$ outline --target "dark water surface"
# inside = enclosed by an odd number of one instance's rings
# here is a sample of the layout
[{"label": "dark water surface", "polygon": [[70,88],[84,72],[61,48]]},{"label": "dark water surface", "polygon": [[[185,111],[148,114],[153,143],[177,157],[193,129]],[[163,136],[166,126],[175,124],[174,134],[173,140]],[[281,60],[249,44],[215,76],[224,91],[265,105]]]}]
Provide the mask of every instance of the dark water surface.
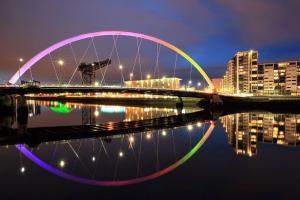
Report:
[{"label": "dark water surface", "polygon": [[[192,199],[299,199],[300,171],[300,150],[299,146],[300,134],[300,115],[290,114],[250,113],[241,113],[222,117],[215,121],[209,120],[196,122],[180,127],[117,135],[112,137],[102,137],[71,140],[63,140],[55,142],[49,141],[33,147],[25,144],[11,145],[5,145],[6,140],[1,137],[0,158],[0,173],[1,199],[125,199]],[[34,127],[49,127],[94,124],[112,124],[116,122],[142,120],[194,112],[198,109],[186,108],[181,111],[171,108],[140,107],[96,105],[39,101],[28,101],[28,119],[20,120],[16,113],[12,114],[2,114],[0,119],[1,125],[0,133],[4,136],[6,130],[16,128],[24,130]]]}]

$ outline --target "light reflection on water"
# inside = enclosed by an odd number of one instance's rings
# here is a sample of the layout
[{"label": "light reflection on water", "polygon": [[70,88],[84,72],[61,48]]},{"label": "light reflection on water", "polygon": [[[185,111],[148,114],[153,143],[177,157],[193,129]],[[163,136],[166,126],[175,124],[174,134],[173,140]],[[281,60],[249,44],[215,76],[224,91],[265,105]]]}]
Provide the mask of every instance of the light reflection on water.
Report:
[{"label": "light reflection on water", "polygon": [[[144,182],[151,185],[153,179],[162,181],[166,180],[164,175],[172,171],[167,177],[173,177],[173,182],[168,182],[171,186],[178,187],[179,183],[187,177],[192,180],[201,176],[206,182],[190,182],[190,187],[194,189],[191,195],[196,194],[198,186],[215,188],[215,184],[211,185],[209,180],[219,181],[221,185],[229,184],[223,195],[232,187],[236,188],[240,181],[231,185],[226,180],[230,177],[249,179],[248,187],[252,185],[252,190],[259,191],[259,187],[251,178],[269,184],[274,184],[274,180],[269,177],[276,171],[285,171],[284,175],[277,174],[281,181],[286,179],[287,187],[298,184],[299,174],[294,170],[300,167],[297,156],[300,156],[299,142],[300,138],[300,114],[276,114],[260,112],[250,112],[222,116],[214,122],[208,121],[198,121],[181,127],[169,128],[133,133],[111,137],[103,137],[84,139],[66,140],[42,143],[33,148],[26,146],[18,145],[20,151],[14,146],[0,146],[0,157],[4,158],[9,155],[8,169],[2,166],[0,172],[2,177],[7,176],[14,180],[28,182],[46,174],[50,174],[58,179],[45,179],[52,185],[67,179],[66,186],[73,183],[77,183],[101,186],[125,185]],[[122,106],[36,101],[28,101],[28,121],[24,120],[22,128],[60,126],[94,124],[102,124],[108,122],[125,122],[177,115],[184,113],[192,113],[202,109],[185,108],[179,112],[176,108],[168,108]],[[17,115],[5,115],[0,119],[1,127],[19,128]],[[288,182],[286,177],[295,177],[294,181]],[[263,175],[259,172],[258,168],[265,170]],[[214,173],[221,177],[214,180]],[[216,128],[212,132],[208,131],[212,126]],[[180,189],[173,194],[181,194]],[[271,167],[270,174],[266,169]],[[181,168],[186,169],[183,174]],[[283,182],[276,182],[277,186]],[[222,194],[222,187],[218,189]],[[183,190],[187,191],[184,186]]]}]

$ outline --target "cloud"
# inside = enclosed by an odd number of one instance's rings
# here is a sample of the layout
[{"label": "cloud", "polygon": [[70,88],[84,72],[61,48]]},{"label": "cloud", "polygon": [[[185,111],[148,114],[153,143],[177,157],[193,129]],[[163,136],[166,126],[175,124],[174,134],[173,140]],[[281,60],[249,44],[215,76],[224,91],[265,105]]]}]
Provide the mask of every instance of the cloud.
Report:
[{"label": "cloud", "polygon": [[299,42],[300,40],[299,34],[300,30],[299,22],[300,16],[299,7],[300,9],[300,1],[298,0],[250,0],[220,0],[219,3],[233,15],[231,23],[237,37],[240,38],[243,43],[256,47],[260,47],[282,43],[286,43]]}]

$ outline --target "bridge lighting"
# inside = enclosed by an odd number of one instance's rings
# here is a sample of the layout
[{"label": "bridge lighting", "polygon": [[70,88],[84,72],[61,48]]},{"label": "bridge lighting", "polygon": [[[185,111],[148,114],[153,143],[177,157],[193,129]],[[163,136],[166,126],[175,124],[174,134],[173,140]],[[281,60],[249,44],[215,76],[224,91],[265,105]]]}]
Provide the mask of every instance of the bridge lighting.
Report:
[{"label": "bridge lighting", "polygon": [[190,79],[188,83],[190,86],[192,83],[192,81]]},{"label": "bridge lighting", "polygon": [[95,162],[96,160],[95,156],[92,156],[92,162]]},{"label": "bridge lighting", "polygon": [[66,161],[62,160],[59,162],[59,166],[62,168],[64,168],[65,164],[65,162]]},{"label": "bridge lighting", "polygon": [[121,150],[119,153],[119,157],[123,157],[124,155],[124,154]]},{"label": "bridge lighting", "polygon": [[19,62],[21,63],[25,61],[24,60],[23,58],[19,58]]},{"label": "bridge lighting", "polygon": [[162,132],[162,136],[166,136],[167,134],[167,133],[164,129]]},{"label": "bridge lighting", "polygon": [[147,79],[150,79],[151,77],[151,75],[149,74],[147,74]]},{"label": "bridge lighting", "polygon": [[201,86],[201,82],[199,82],[196,84],[200,87]]},{"label": "bridge lighting", "polygon": [[64,64],[64,61],[61,59],[60,59],[56,62],[61,66],[65,65]]},{"label": "bridge lighting", "polygon": [[123,66],[121,65],[119,65],[119,69],[122,70],[123,68]]},{"label": "bridge lighting", "polygon": [[26,170],[24,166],[23,165],[20,169],[20,171],[23,175],[24,174]]},{"label": "bridge lighting", "polygon": [[99,82],[96,81],[94,84],[95,86],[99,86]]},{"label": "bridge lighting", "polygon": [[197,127],[201,127],[202,125],[202,123],[201,122],[197,122]]},{"label": "bridge lighting", "polygon": [[188,131],[192,131],[193,130],[193,126],[191,124],[187,126]]}]

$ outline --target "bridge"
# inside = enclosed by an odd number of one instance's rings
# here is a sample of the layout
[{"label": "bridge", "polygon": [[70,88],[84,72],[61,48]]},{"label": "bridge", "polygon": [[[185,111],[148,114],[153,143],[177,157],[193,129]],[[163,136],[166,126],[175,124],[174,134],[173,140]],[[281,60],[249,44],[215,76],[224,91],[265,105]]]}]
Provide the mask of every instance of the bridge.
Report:
[{"label": "bridge", "polygon": [[183,97],[206,98],[211,98],[213,94],[208,92],[198,91],[175,90],[171,89],[153,88],[140,88],[118,87],[107,87],[85,86],[43,86],[39,87],[4,87],[0,88],[0,94],[10,94],[8,95],[19,94],[23,95],[26,94],[40,94],[75,93],[125,93],[142,94],[157,95],[170,96]]}]

